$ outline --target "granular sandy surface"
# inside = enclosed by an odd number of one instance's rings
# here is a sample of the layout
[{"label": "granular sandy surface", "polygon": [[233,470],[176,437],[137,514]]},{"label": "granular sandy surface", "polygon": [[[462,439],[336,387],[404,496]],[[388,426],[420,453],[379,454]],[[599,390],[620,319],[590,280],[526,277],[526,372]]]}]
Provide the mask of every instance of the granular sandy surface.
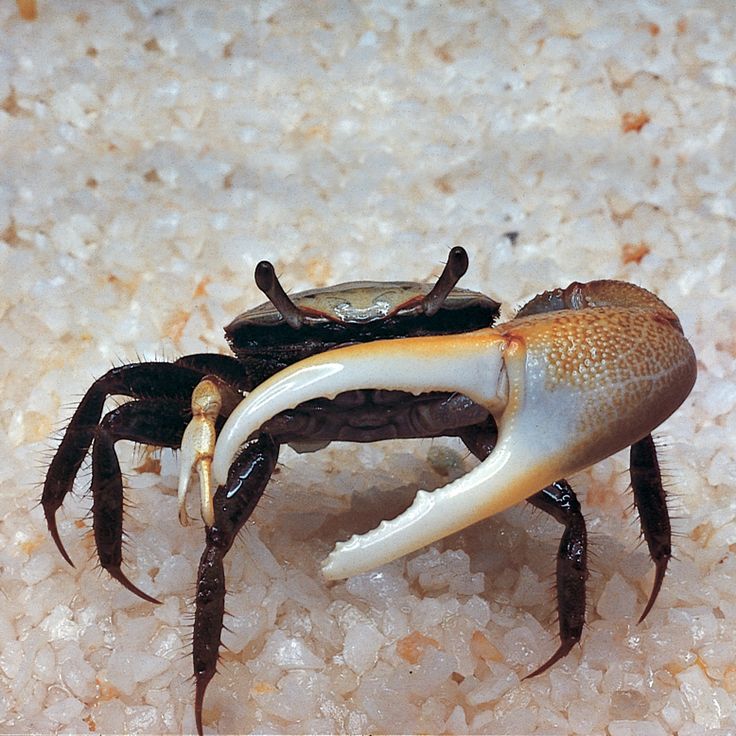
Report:
[{"label": "granular sandy surface", "polygon": [[139,600],[97,570],[89,533],[88,466],[60,515],[60,529],[76,567],[66,565],[49,538],[37,500],[55,436],[92,380],[119,362],[226,349],[221,329],[233,316],[263,300],[251,278],[257,261],[270,258],[290,292],[355,279],[425,280],[438,275],[452,245],[465,245],[472,263],[462,285],[484,291],[512,309],[541,290],[596,278],[627,279],[653,290],[677,312],[699,358],[699,382],[682,408],[657,432],[676,527],[675,556],[655,609],[638,625],[653,573],[631,509],[625,452],[571,479],[584,507],[592,548],[587,627],[581,646],[543,676],[521,680],[555,650],[554,559],[561,527],[521,506],[370,574],[327,584],[318,569],[333,543],[399,512],[419,488],[436,488],[472,466],[465,449],[453,440],[333,446],[313,456],[285,451],[268,492],[229,558],[226,651],[205,703],[205,729],[222,733],[437,733],[662,735],[728,734],[736,730],[736,553],[735,362],[736,12],[728,2],[642,2],[252,3],[143,0],[134,3],[40,2],[36,21],[22,21],[13,2],[0,6],[0,585],[0,732],[182,733],[194,730],[189,634],[196,567],[203,544],[202,526],[179,527],[176,510],[176,457],[164,452],[159,464],[119,444],[128,490],[126,570],[134,582],[163,601],[158,607]]}]

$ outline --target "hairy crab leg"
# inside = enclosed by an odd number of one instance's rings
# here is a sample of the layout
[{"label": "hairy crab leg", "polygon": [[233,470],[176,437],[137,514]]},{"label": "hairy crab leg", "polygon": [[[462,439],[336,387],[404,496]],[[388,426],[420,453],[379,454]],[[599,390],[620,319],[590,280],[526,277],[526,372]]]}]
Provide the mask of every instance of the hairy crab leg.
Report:
[{"label": "hairy crab leg", "polygon": [[243,371],[243,366],[237,359],[231,355],[211,353],[197,353],[183,356],[174,362],[174,366],[196,370],[200,378],[205,377],[215,378],[220,386],[227,386],[232,391],[244,392],[252,388],[253,382],[249,375]]},{"label": "hairy crab leg", "polygon": [[528,499],[530,503],[549,514],[565,527],[558,550],[556,570],[556,589],[559,624],[560,645],[549,659],[526,677],[528,678],[541,674],[569,653],[572,648],[581,638],[585,621],[587,566],[587,533],[579,502],[573,490],[565,479],[554,483]]},{"label": "hairy crab leg", "polygon": [[647,436],[632,445],[630,451],[630,474],[635,504],[640,520],[642,532],[650,553],[651,558],[655,565],[655,576],[651,592],[644,610],[638,621],[643,621],[651,610],[661,588],[669,561],[672,555],[671,540],[671,527],[667,505],[666,494],[663,484],[655,445],[651,435]]},{"label": "hairy crab leg", "polygon": [[159,446],[178,447],[185,424],[179,407],[162,400],[141,400],[124,404],[106,414],[96,429],[92,450],[92,474],[91,487],[93,499],[92,510],[93,532],[98,556],[101,566],[127,589],[149,602],[158,603],[159,601],[142,591],[129,580],[121,570],[123,533],[124,493],[120,468],[114,444],[121,439],[146,442],[154,435]]},{"label": "hairy crab leg", "polygon": [[213,460],[213,473],[220,484],[240,446],[272,416],[312,398],[333,397],[342,391],[365,388],[396,389],[417,393],[432,391],[459,391],[488,409],[498,424],[498,443],[489,457],[467,475],[434,492],[419,491],[412,506],[394,520],[382,522],[375,530],[338,544],[322,566],[326,577],[336,579],[367,571],[505,509],[554,482],[599,461],[646,436],[674,412],[690,392],[697,372],[694,355],[673,313],[658,300],[656,306],[601,307],[548,312],[517,319],[496,328],[458,335],[397,339],[352,346],[317,355],[290,366],[256,388],[229,417],[218,440]]},{"label": "hairy crab leg", "polygon": [[[50,533],[64,559],[73,567],[73,562],[64,547],[59,534],[56,519],[56,513],[71,490],[78,472],[92,444],[106,400],[109,396],[120,395],[139,400],[158,398],[179,400],[183,403],[182,432],[186,422],[186,411],[194,388],[205,373],[216,373],[226,380],[235,373],[236,359],[228,356],[197,354],[174,364],[162,362],[145,362],[120,366],[112,369],[94,382],[80,402],[69,423],[59,446],[49,466],[44,483],[41,502]],[[156,436],[152,431],[150,438],[150,444],[161,445]]]},{"label": "hairy crab leg", "polygon": [[223,560],[240,530],[250,516],[264,491],[276,464],[279,448],[270,435],[261,434],[258,438],[246,444],[230,468],[226,484],[220,486],[214,495],[214,522],[207,529],[206,546],[199,564],[193,637],[193,662],[195,681],[195,715],[198,733],[203,733],[202,708],[206,689],[216,671],[223,624],[225,596],[226,592]]}]

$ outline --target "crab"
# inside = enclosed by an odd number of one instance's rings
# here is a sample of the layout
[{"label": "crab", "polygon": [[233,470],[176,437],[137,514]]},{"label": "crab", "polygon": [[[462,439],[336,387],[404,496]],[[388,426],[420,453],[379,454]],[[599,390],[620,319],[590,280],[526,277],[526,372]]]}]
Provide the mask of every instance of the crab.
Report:
[{"label": "crab", "polygon": [[[564,525],[555,567],[560,646],[530,677],[540,674],[566,655],[581,638],[585,619],[588,538],[580,504],[566,477],[629,446],[633,496],[655,571],[653,586],[640,620],[646,617],[658,596],[672,552],[669,516],[652,432],[686,399],[696,378],[695,357],[675,314],[652,293],[626,282],[596,281],[542,293],[523,306],[513,320],[496,326],[501,305],[486,295],[456,287],[469,265],[465,250],[455,246],[436,284],[355,282],[288,296],[267,260],[257,265],[254,280],[270,301],[235,318],[224,330],[234,355],[194,354],[169,362],[139,362],[114,368],[92,384],[74,413],[47,472],[41,500],[50,533],[65,560],[72,564],[58,531],[56,516],[91,448],[92,528],[99,562],[120,584],[149,602],[159,602],[132,583],[122,571],[123,485],[114,443],[121,439],[182,450],[178,493],[180,522],[189,523],[186,500],[193,476],[198,477],[206,540],[198,571],[193,642],[196,724],[201,734],[204,694],[216,671],[226,596],[224,558],[270,482],[282,443],[304,452],[316,450],[336,440],[367,442],[396,438],[458,437],[480,461],[468,474],[433,492],[420,491],[407,511],[369,532],[338,543],[322,566],[325,577],[333,580],[368,571],[525,500]],[[103,414],[106,401],[112,394],[131,399]]]}]

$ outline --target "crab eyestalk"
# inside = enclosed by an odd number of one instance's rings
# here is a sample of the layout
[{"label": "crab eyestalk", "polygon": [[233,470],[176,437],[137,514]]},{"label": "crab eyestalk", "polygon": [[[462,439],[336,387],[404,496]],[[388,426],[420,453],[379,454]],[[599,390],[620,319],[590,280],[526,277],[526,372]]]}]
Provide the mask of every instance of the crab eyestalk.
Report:
[{"label": "crab eyestalk", "polygon": [[305,401],[357,389],[394,389],[416,394],[433,391],[461,392],[493,413],[498,426],[498,443],[489,457],[463,477],[431,493],[419,490],[412,506],[393,520],[382,522],[376,529],[338,544],[323,565],[324,575],[333,580],[373,569],[512,506],[560,478],[568,476],[636,442],[662,423],[684,400],[692,388],[696,373],[694,353],[670,311],[665,306],[601,307],[545,313],[517,319],[500,326],[466,334],[377,341],[319,354],[293,365],[258,386],[230,415],[215,446],[212,468],[217,484],[223,483],[238,449],[270,418]]}]

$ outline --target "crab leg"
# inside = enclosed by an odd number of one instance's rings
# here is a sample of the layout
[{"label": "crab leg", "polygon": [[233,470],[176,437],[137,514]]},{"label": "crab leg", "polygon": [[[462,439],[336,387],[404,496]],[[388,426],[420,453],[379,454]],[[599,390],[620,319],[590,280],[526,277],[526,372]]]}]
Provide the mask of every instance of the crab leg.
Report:
[{"label": "crab leg", "polygon": [[549,514],[565,526],[558,550],[556,570],[556,589],[559,623],[560,645],[548,660],[527,676],[527,678],[541,674],[569,653],[572,648],[581,638],[585,620],[586,581],[588,576],[587,563],[587,533],[579,502],[573,490],[565,479],[554,483],[528,499],[530,503]]},{"label": "crab leg", "polygon": [[[526,678],[541,674],[566,655],[581,638],[585,621],[587,566],[587,534],[585,521],[576,495],[568,482],[563,479],[555,482],[528,498],[527,502],[550,515],[565,527],[558,549],[556,571],[556,592],[560,643],[554,654]],[[496,423],[491,420],[483,424],[466,428],[459,436],[475,456],[483,461],[492,451],[496,442]]]},{"label": "crab leg", "polygon": [[[67,495],[72,489],[76,477],[98,431],[98,424],[108,397],[114,395],[126,396],[138,401],[166,400],[182,410],[176,424],[179,429],[179,439],[175,440],[177,446],[186,421],[186,408],[194,388],[202,376],[209,373],[218,375],[225,382],[239,388],[243,378],[238,376],[242,371],[236,359],[228,356],[209,354],[194,354],[181,359],[173,364],[161,362],[145,362],[120,366],[112,369],[92,384],[79,404],[70,421],[46,474],[41,501],[50,533],[64,559],[73,567],[73,562],[64,547],[57,526],[56,515]],[[170,442],[165,437],[158,439],[155,422],[146,422],[145,437],[137,438],[134,429],[137,419],[130,422],[126,429],[132,436],[117,436],[159,446],[169,446]],[[164,425],[163,434],[168,435],[169,427]],[[111,463],[110,470],[119,474]],[[119,415],[115,422],[121,424]]]},{"label": "crab leg", "polygon": [[278,457],[278,446],[269,435],[263,434],[245,446],[233,464],[226,484],[219,487],[214,495],[214,518],[206,533],[206,546],[200,561],[198,573],[193,640],[193,663],[196,688],[195,703],[195,714],[198,732],[202,733],[202,707],[206,689],[216,671],[225,607],[225,575],[223,560],[240,530],[252,513],[270,478]]},{"label": "crab leg", "polygon": [[634,503],[639,514],[642,532],[655,566],[654,581],[650,595],[644,610],[640,617],[639,622],[643,621],[651,610],[661,588],[669,561],[672,555],[671,540],[671,527],[664,488],[655,446],[651,434],[632,445],[630,451],[630,474],[634,498]]},{"label": "crab leg", "polygon": [[217,483],[223,483],[238,448],[272,416],[307,400],[324,396],[331,398],[344,391],[364,388],[405,390],[416,394],[431,391],[461,392],[488,409],[498,424],[498,443],[489,457],[465,476],[431,493],[419,491],[411,507],[393,520],[382,522],[376,529],[337,545],[322,567],[327,578],[338,579],[375,568],[503,510],[554,482],[601,460],[641,439],[671,415],[687,396],[696,378],[695,357],[673,314],[663,305],[562,310],[518,319],[495,328],[459,335],[397,339],[352,346],[314,356],[290,367],[258,386],[231,414],[216,445],[212,467]]},{"label": "crab leg", "polygon": [[184,428],[180,409],[177,404],[161,400],[148,399],[125,403],[107,413],[96,429],[92,452],[92,470],[91,489],[93,498],[92,517],[95,544],[100,565],[125,587],[145,600],[155,603],[159,601],[142,591],[129,580],[122,571],[124,493],[120,467],[115,449],[115,443],[123,439],[146,443],[154,439],[159,446],[175,447],[179,445]]}]

